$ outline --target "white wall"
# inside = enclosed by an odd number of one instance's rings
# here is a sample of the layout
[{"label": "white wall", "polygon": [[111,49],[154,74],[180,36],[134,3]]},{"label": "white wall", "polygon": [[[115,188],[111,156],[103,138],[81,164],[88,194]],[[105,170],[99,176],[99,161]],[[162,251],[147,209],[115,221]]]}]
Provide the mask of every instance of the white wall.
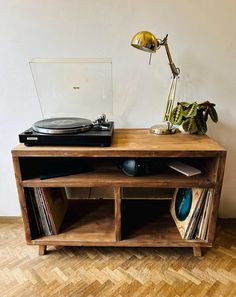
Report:
[{"label": "white wall", "polygon": [[228,149],[227,165],[220,209],[220,215],[224,217],[236,217],[236,200],[234,196],[236,189],[236,135],[235,99],[236,89],[234,81],[236,77],[236,46],[235,39],[236,33],[235,0],[203,0],[148,0],[144,1],[134,0],[119,1],[99,0],[45,0],[41,1],[23,0],[0,0],[0,200],[0,215],[20,215],[14,179],[10,150],[18,141],[18,134],[30,126],[41,117],[37,99],[28,63],[31,58],[41,57],[64,58],[96,58],[111,57],[113,61],[113,73],[116,126],[129,127],[148,127],[152,124],[160,121],[164,107],[170,76],[164,49],[153,56],[152,65],[148,66],[148,55],[129,46],[131,37],[139,30],[148,30],[163,38],[168,32],[170,46],[176,65],[182,69],[178,87],[178,99],[183,100],[210,100],[216,103],[221,123],[210,125],[208,135],[213,137]]}]

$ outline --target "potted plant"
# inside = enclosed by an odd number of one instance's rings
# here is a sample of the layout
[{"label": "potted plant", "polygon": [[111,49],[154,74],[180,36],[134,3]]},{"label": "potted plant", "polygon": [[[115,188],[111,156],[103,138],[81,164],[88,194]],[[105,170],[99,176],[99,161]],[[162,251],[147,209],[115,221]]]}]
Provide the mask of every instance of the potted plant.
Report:
[{"label": "potted plant", "polygon": [[170,122],[174,125],[179,125],[186,132],[193,134],[205,134],[207,131],[207,125],[208,115],[212,120],[215,124],[218,120],[218,116],[215,108],[215,104],[208,102],[210,101],[206,101],[200,104],[196,102],[191,103],[185,102],[178,102],[176,107],[172,111],[170,117]]}]

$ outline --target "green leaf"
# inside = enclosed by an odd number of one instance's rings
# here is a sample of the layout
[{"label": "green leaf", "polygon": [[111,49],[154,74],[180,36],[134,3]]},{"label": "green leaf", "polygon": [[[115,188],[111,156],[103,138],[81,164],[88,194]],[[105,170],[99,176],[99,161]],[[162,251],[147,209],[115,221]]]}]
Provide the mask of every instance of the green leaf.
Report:
[{"label": "green leaf", "polygon": [[207,108],[203,113],[204,121],[207,122],[209,113],[209,108]]},{"label": "green leaf", "polygon": [[182,124],[184,130],[189,132],[192,133],[192,134],[197,132],[197,126],[194,118],[189,118],[185,120]]},{"label": "green leaf", "polygon": [[195,101],[194,103],[190,104],[188,108],[185,110],[184,115],[186,118],[191,118],[196,116],[197,115],[198,105]]},{"label": "green leaf", "polygon": [[188,107],[190,104],[191,103],[185,102],[180,102],[178,103],[184,107]]},{"label": "green leaf", "polygon": [[209,109],[209,114],[213,122],[217,123],[218,121],[218,116],[216,111],[214,107],[212,105]]},{"label": "green leaf", "polygon": [[195,118],[196,119],[197,131],[198,134],[202,134],[202,135],[206,133],[207,131],[207,127],[206,123],[204,119],[204,116],[202,110],[198,110],[197,115]]},{"label": "green leaf", "polygon": [[170,122],[175,125],[180,125],[182,121],[184,111],[182,106],[183,105],[179,104],[172,110],[170,118]]}]

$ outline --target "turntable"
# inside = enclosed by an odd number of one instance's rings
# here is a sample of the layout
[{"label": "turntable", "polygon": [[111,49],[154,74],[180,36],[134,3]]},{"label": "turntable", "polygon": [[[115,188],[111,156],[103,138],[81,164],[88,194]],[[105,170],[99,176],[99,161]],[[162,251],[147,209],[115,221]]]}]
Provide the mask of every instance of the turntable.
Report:
[{"label": "turntable", "polygon": [[[112,83],[112,63],[111,59],[32,59],[30,62],[30,67],[37,96],[40,110],[42,115],[42,120],[38,121],[30,128],[19,135],[19,141],[28,146],[46,146],[50,145],[57,146],[69,145],[80,146],[108,146],[111,144],[114,127],[114,122],[106,120],[106,114],[110,120],[113,116]],[[102,116],[97,118],[98,114]]]},{"label": "turntable", "polygon": [[106,120],[106,116],[104,114],[94,121],[82,118],[71,117],[57,118],[52,118],[41,120],[37,122],[29,129],[25,131],[19,135],[19,141],[27,146],[43,146],[58,145],[62,146],[66,145],[83,146],[110,146],[111,144],[114,127],[114,122],[110,122]]}]

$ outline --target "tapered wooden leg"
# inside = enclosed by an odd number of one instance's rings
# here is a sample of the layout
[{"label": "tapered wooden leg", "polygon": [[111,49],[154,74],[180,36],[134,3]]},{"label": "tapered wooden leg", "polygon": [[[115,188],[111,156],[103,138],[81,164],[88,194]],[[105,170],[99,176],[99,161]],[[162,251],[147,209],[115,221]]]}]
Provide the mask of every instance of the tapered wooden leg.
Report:
[{"label": "tapered wooden leg", "polygon": [[201,247],[193,247],[193,252],[194,256],[199,257],[203,256],[202,255]]},{"label": "tapered wooden leg", "polygon": [[39,255],[45,255],[46,253],[47,246],[45,245],[39,245]]}]

